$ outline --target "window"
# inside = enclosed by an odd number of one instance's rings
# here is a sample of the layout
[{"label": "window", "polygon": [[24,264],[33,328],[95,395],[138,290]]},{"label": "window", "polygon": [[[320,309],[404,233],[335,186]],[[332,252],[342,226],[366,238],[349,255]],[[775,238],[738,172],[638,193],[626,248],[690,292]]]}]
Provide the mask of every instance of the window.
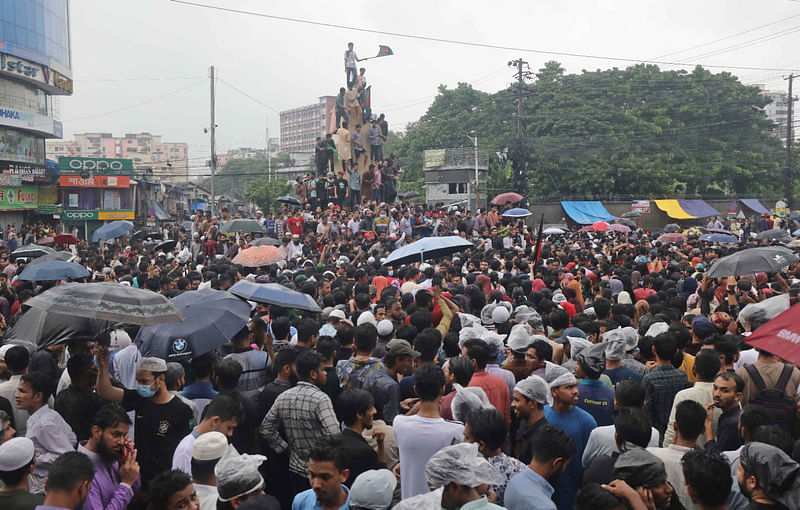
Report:
[{"label": "window", "polygon": [[467,194],[467,187],[466,183],[450,183],[448,191],[449,194]]}]

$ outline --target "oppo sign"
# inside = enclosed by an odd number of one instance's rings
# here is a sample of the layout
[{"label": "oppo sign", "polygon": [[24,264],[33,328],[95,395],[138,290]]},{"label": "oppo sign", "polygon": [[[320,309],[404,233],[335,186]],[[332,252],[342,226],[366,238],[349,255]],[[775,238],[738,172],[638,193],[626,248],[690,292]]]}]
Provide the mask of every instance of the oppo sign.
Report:
[{"label": "oppo sign", "polygon": [[132,175],[134,169],[132,159],[106,158],[65,157],[59,157],[58,166],[61,173],[82,174],[91,173],[97,175]]},{"label": "oppo sign", "polygon": [[74,159],[69,162],[69,169],[74,170],[96,171],[109,170],[114,170],[119,171],[123,170],[123,162],[116,160],[76,160]]}]

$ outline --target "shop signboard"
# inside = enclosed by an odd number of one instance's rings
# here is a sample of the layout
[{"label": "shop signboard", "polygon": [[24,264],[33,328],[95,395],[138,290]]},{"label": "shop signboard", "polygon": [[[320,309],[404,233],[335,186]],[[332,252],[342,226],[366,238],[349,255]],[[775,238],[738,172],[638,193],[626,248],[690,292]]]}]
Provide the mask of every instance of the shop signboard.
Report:
[{"label": "shop signboard", "polygon": [[58,162],[58,167],[61,172],[67,174],[76,174],[83,175],[87,174],[96,175],[132,175],[134,170],[133,165],[133,160],[129,159],[113,158],[98,158],[70,157],[60,156]]},{"label": "shop signboard", "polygon": [[61,122],[41,114],[23,111],[8,107],[0,107],[0,125],[33,131],[44,135],[50,138],[62,138],[63,132],[63,126]]},{"label": "shop signboard", "polygon": [[95,210],[65,210],[62,214],[62,219],[65,220],[80,221],[84,221],[97,220],[99,211]]},{"label": "shop signboard", "polygon": [[36,210],[36,214],[53,215],[58,215],[63,214],[63,207],[59,205],[51,204],[39,204]]},{"label": "shop signboard", "polygon": [[130,188],[130,176],[104,175],[93,175],[84,178],[80,175],[61,175],[59,179],[59,185],[63,187],[98,188]]},{"label": "shop signboard", "polygon": [[18,181],[22,183],[45,182],[47,178],[46,166],[44,165],[11,161],[0,161],[0,176],[16,177]]},{"label": "shop signboard", "polygon": [[[44,89],[51,94],[64,95],[72,94],[73,90],[73,82],[69,77],[50,68],[49,66],[2,51],[0,54],[0,75],[32,83]],[[4,51],[10,48],[0,47]]]},{"label": "shop signboard", "polygon": [[650,200],[633,200],[631,210],[634,212],[638,212],[642,214],[650,214]]},{"label": "shop signboard", "polygon": [[23,210],[36,209],[38,205],[38,199],[37,188],[33,186],[23,186],[21,187],[0,187],[0,210],[8,211],[9,210]]},{"label": "shop signboard", "polygon": [[135,210],[64,210],[62,214],[62,219],[75,221],[110,220],[133,220],[135,216]]},{"label": "shop signboard", "polygon": [[135,210],[102,210],[98,212],[98,220],[133,220],[135,216]]}]

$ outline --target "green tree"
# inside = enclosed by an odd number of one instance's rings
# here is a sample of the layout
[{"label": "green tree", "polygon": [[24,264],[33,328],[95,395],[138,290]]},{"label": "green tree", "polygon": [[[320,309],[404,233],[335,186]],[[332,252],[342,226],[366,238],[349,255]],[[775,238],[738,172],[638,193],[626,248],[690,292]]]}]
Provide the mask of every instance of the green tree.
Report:
[{"label": "green tree", "polygon": [[291,187],[286,180],[281,179],[269,181],[265,178],[261,178],[250,183],[247,190],[244,195],[245,199],[256,204],[264,211],[278,212],[281,208],[282,204],[275,199],[290,193]]}]

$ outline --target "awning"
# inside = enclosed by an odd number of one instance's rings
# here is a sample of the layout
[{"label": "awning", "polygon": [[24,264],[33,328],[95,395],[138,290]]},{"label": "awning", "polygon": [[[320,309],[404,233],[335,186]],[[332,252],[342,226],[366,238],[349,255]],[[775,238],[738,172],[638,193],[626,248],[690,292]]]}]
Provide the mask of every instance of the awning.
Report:
[{"label": "awning", "polygon": [[667,214],[671,218],[681,220],[703,218],[722,214],[702,200],[684,200],[664,199],[662,200],[655,200],[656,206]]},{"label": "awning", "polygon": [[154,201],[149,201],[147,215],[154,217],[159,221],[164,221],[169,219],[170,217],[169,215],[160,204]]},{"label": "awning", "polygon": [[744,205],[755,212],[761,214],[769,214],[769,211],[762,205],[758,199],[740,199],[743,205]]},{"label": "awning", "polygon": [[662,200],[655,200],[656,206],[667,214],[668,217],[681,220],[690,219],[695,219],[696,217],[689,214],[683,209],[677,200],[671,199],[664,199]]},{"label": "awning", "polygon": [[608,212],[602,204],[598,201],[562,201],[561,204],[567,215],[574,221],[579,224],[588,225],[600,221],[612,221],[617,218]]}]

